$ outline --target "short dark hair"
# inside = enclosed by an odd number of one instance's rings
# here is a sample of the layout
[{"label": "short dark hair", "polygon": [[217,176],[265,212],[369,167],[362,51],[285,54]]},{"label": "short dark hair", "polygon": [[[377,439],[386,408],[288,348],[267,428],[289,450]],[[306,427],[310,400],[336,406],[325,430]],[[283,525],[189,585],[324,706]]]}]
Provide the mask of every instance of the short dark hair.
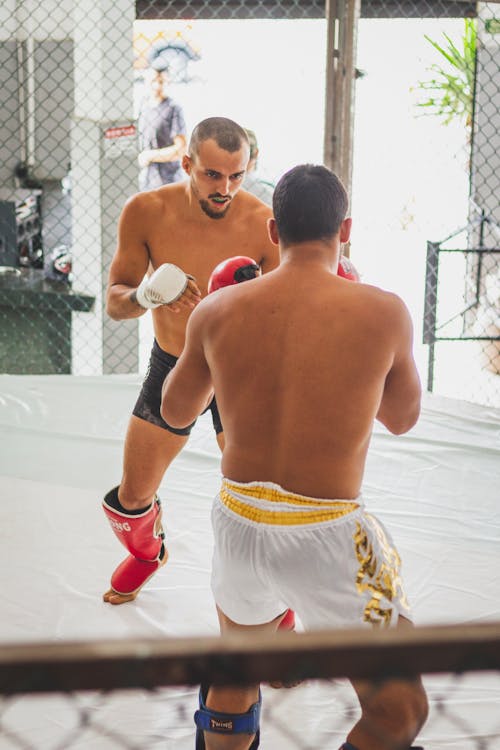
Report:
[{"label": "short dark hair", "polygon": [[303,164],[295,167],[285,173],[278,182],[273,192],[273,211],[280,242],[285,245],[317,240],[329,240],[338,233],[342,222],[346,218],[348,207],[348,197],[344,186],[338,177],[326,167],[321,165]]},{"label": "short dark hair", "polygon": [[231,153],[238,151],[245,144],[249,146],[248,136],[243,128],[231,119],[220,117],[210,117],[197,124],[192,132],[189,144],[189,155],[192,157],[196,155],[198,151],[200,143],[210,139],[214,140],[220,148]]}]

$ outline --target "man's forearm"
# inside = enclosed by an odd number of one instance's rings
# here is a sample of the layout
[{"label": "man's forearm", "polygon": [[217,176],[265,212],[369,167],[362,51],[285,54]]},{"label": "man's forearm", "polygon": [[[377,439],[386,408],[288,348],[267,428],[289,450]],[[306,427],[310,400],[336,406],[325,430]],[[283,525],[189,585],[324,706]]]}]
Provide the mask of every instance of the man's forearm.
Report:
[{"label": "man's forearm", "polygon": [[420,399],[415,397],[412,400],[407,402],[404,410],[391,408],[387,403],[382,403],[375,418],[382,423],[392,433],[398,435],[408,432],[417,422],[420,412]]},{"label": "man's forearm", "polygon": [[174,143],[170,146],[160,149],[156,151],[157,156],[156,160],[160,162],[166,162],[178,160],[182,154],[182,147]]},{"label": "man's forearm", "polygon": [[410,371],[405,379],[395,378],[393,373],[389,373],[386,381],[383,396],[376,417],[390,431],[394,434],[403,434],[412,428],[416,423],[420,414],[421,402],[421,384],[416,369],[410,368]]},{"label": "man's forearm", "polygon": [[106,313],[114,320],[118,320],[131,319],[139,317],[145,313],[146,309],[137,302],[136,295],[136,288],[121,284],[115,284],[108,292],[106,306]]},{"label": "man's forearm", "polygon": [[162,385],[161,404],[160,412],[164,420],[173,427],[181,429],[192,423],[209,405],[214,395],[211,382],[205,387],[187,386],[185,372],[181,372],[182,364],[177,363],[176,367],[168,373]]},{"label": "man's forearm", "polygon": [[148,163],[166,163],[178,160],[182,153],[182,148],[174,144],[173,145],[160,149],[153,149],[143,152],[145,159]]}]

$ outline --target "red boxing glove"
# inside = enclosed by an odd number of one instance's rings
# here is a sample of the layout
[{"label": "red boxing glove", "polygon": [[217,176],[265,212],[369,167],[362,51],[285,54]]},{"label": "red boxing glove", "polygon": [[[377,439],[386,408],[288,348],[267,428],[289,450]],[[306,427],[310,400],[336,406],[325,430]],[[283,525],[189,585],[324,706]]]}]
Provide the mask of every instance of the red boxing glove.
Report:
[{"label": "red boxing glove", "polygon": [[337,276],[350,280],[360,282],[360,276],[357,270],[348,257],[342,255],[340,258],[337,271]]},{"label": "red boxing glove", "polygon": [[209,294],[223,287],[239,283],[254,278],[260,274],[260,266],[251,258],[247,256],[236,256],[225,260],[216,266],[209,279],[208,286],[208,292]]}]

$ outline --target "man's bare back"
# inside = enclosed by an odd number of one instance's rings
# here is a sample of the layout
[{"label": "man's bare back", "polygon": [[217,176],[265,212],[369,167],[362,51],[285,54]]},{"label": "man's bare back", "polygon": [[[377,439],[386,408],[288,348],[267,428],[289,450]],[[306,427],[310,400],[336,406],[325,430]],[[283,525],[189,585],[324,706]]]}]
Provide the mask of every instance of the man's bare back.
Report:
[{"label": "man's bare back", "polygon": [[[399,357],[401,368],[409,367],[406,360],[411,350],[411,329],[407,312],[400,298],[372,286],[346,281],[313,260],[296,264],[287,260],[276,270],[247,284],[221,291],[203,303],[204,322],[200,335],[225,429],[225,447],[222,463],[223,475],[237,481],[272,481],[291,491],[323,498],[355,498],[359,493],[373,422],[379,410],[387,375]],[[272,325],[273,337],[265,336],[265,321]],[[390,422],[388,427],[400,432],[406,425]],[[410,391],[415,385],[409,368]]]}]

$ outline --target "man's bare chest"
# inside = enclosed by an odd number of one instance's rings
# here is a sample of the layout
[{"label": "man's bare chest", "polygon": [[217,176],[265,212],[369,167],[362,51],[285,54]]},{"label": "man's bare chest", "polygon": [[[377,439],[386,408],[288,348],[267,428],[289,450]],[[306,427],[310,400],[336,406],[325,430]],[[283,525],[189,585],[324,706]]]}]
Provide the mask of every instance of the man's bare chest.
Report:
[{"label": "man's bare chest", "polygon": [[153,232],[148,243],[151,261],[154,269],[163,263],[169,262],[177,265],[187,273],[195,277],[202,292],[205,292],[209,277],[217,264],[226,259],[238,255],[249,255],[259,262],[264,254],[265,250],[262,239],[262,231],[252,233],[247,227],[231,225],[222,226],[223,220],[219,220],[214,227],[210,226],[201,230],[197,228],[185,228],[185,231]]}]

